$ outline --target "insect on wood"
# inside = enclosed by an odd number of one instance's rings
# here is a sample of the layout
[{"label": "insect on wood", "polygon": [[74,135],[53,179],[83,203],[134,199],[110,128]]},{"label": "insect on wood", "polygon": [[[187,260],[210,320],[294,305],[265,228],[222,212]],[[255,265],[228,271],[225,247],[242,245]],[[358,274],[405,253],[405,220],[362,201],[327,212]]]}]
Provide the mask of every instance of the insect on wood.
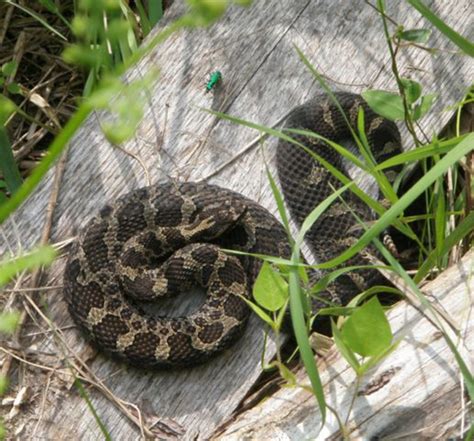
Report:
[{"label": "insect on wood", "polygon": [[222,74],[219,70],[215,70],[217,71],[212,72],[206,85],[206,92],[210,92],[213,88],[215,88],[218,83],[222,80]]}]

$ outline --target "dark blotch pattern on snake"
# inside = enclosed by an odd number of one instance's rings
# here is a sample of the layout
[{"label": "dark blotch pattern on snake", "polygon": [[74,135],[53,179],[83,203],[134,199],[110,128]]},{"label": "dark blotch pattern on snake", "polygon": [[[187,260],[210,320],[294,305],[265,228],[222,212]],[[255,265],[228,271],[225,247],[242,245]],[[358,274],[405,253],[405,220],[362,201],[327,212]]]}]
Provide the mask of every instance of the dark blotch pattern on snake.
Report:
[{"label": "dark blotch pattern on snake", "polygon": [[[232,256],[220,251],[224,248],[253,253],[288,257],[290,253],[286,232],[279,222],[264,208],[238,193],[205,183],[168,183],[138,189],[105,206],[85,227],[71,249],[64,276],[65,296],[72,317],[98,347],[134,365],[145,367],[189,366],[202,362],[226,348],[242,333],[250,310],[242,297],[248,298],[261,265],[258,259],[247,256]],[[285,142],[279,142],[277,158],[279,177],[288,206],[297,223],[301,223],[308,213],[331,193],[329,182],[336,188],[341,184],[300,148]],[[345,206],[336,201],[309,232],[308,239],[318,259],[323,260],[336,256],[358,235],[350,230],[355,222]],[[326,97],[320,97],[295,109],[287,120],[287,127],[305,128],[337,141],[351,137],[342,116]],[[364,106],[367,135],[377,162],[397,152],[401,143],[394,124],[372,113],[357,95],[342,93],[336,96],[354,127],[358,106]],[[199,286],[208,291],[206,301],[196,312],[184,317],[156,317],[145,313],[136,301],[148,301],[189,291],[192,286]],[[370,272],[354,272],[335,284],[324,294],[337,303],[346,303],[372,277]],[[323,143],[297,135],[298,140],[343,171],[340,155]],[[357,198],[346,192],[343,196],[364,221],[374,217]],[[360,263],[361,256],[352,260]]]}]

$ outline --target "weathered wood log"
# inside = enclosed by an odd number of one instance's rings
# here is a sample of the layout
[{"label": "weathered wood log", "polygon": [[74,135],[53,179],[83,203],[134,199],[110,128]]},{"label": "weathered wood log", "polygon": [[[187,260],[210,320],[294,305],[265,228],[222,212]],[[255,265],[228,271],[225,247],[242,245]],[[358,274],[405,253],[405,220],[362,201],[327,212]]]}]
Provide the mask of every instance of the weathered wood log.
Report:
[{"label": "weathered wood log", "polygon": [[[369,87],[396,90],[380,19],[375,9],[366,3],[297,0],[290,2],[269,2],[257,0],[249,10],[232,6],[221,21],[207,29],[188,31],[173,35],[127,74],[128,81],[141,77],[152,67],[159,66],[161,71],[156,83],[141,97],[146,105],[145,116],[134,138],[122,150],[109,145],[101,133],[100,126],[103,115],[92,115],[71,143],[67,168],[56,213],[52,239],[57,242],[71,237],[104,202],[137,187],[149,184],[141,164],[146,166],[151,183],[173,179],[196,180],[205,179],[240,192],[277,212],[265,174],[263,153],[273,172],[276,140],[268,140],[262,149],[256,142],[252,148],[245,148],[258,135],[254,131],[219,119],[203,111],[201,107],[221,110],[242,118],[271,126],[282,120],[287,111],[321,90],[295,53],[294,45],[299,46],[334,89],[358,92]],[[85,384],[87,394],[99,418],[114,439],[129,439],[152,432],[176,439],[207,439],[222,422],[227,420],[261,373],[260,359],[263,343],[263,326],[253,317],[243,338],[232,348],[208,364],[194,369],[175,372],[146,372],[126,368],[112,360],[98,355],[90,364],[91,370],[104,381],[115,395],[138,406],[144,416],[142,432],[103,394]],[[73,389],[65,389],[60,375],[44,376],[44,369],[24,365],[22,384],[29,384],[33,392],[29,410],[17,423],[25,440],[32,435],[47,439],[94,439],[100,437],[100,429],[86,401]],[[400,73],[423,82],[425,92],[438,92],[441,96],[432,111],[420,123],[427,135],[438,132],[452,114],[445,109],[460,99],[474,75],[471,61],[455,53],[453,45],[435,31],[429,44],[441,51],[435,56],[416,48],[403,49],[399,55]],[[73,329],[61,293],[49,294],[45,298],[52,323],[43,333],[32,325],[32,336],[22,341],[25,346],[73,360],[71,352],[58,345],[51,327],[63,328],[68,346],[78,353],[87,346],[82,336]],[[52,183],[51,173],[33,195],[4,226],[5,237],[14,249],[18,241],[28,250],[38,241]],[[431,1],[430,6],[461,33],[471,32],[469,8],[470,1]],[[419,14],[404,3],[390,4],[388,13],[392,19],[408,28],[427,26]],[[212,93],[205,93],[204,81],[216,67],[223,73],[223,83]],[[183,2],[175,1],[159,27],[164,26],[183,12]],[[50,281],[54,284],[61,280],[64,259],[51,270]],[[70,372],[56,360],[48,365],[64,376]],[[440,363],[433,373],[441,375],[454,368]],[[270,342],[266,352],[266,361],[275,355],[274,343]],[[390,383],[397,388],[397,373]],[[3,253],[8,244],[0,243]],[[409,147],[408,137],[404,134],[405,144]],[[343,387],[335,381],[333,388]]]},{"label": "weathered wood log", "polygon": [[[336,349],[332,349],[319,364],[322,371],[322,380],[328,405],[335,409],[342,421],[347,422],[346,433],[350,439],[447,439],[462,435],[470,427],[474,413],[462,383],[462,377],[456,359],[439,330],[417,310],[405,302],[400,302],[387,314],[396,340],[401,339],[398,347],[377,366],[371,370],[358,382],[354,372]],[[215,438],[224,441],[247,439],[295,440],[306,439],[341,439],[338,423],[333,414],[329,413],[326,424],[321,430],[322,421],[313,395],[302,389],[282,389],[261,403],[241,415]],[[474,296],[473,262],[474,252],[470,251],[458,264],[454,265],[424,287],[422,291],[444,308],[460,331],[459,337],[453,339],[460,353],[471,370],[474,363],[474,318],[473,314]],[[304,371],[300,369],[296,374],[300,384],[309,383]],[[445,330],[450,328],[444,323]]]}]

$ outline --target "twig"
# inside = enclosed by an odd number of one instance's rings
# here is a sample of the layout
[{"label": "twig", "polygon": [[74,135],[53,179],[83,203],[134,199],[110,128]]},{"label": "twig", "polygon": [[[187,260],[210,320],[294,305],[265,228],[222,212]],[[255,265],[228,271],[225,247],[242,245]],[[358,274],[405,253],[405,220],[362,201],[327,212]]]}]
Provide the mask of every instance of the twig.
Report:
[{"label": "twig", "polygon": [[[213,177],[217,175],[240,158],[242,156],[250,151],[263,140],[269,135],[263,134],[257,137],[248,144],[239,152],[219,167],[209,174],[201,179],[201,181],[206,181]],[[275,128],[279,126],[288,116],[290,112],[288,112],[283,116],[275,123],[270,128]]]}]

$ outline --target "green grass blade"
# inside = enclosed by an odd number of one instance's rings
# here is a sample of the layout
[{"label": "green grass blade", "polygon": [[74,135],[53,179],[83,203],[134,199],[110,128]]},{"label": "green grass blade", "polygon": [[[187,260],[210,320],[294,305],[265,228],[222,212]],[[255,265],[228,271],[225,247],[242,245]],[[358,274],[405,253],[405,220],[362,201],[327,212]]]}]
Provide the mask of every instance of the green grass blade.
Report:
[{"label": "green grass blade", "polygon": [[287,232],[290,241],[290,245],[293,241],[291,234],[291,231],[289,226],[289,222],[287,214],[284,203],[283,197],[266,163],[265,164],[266,172],[275,201],[276,201],[278,210],[285,229]]},{"label": "green grass blade", "polygon": [[311,212],[306,218],[302,224],[299,232],[295,240],[295,247],[299,250],[303,242],[305,234],[306,234],[315,222],[321,215],[332,203],[336,199],[346,190],[354,183],[350,182],[342,187],[335,191],[323,201],[314,208]]},{"label": "green grass blade", "polygon": [[49,12],[53,13],[58,16],[61,21],[70,29],[72,28],[70,23],[61,13],[58,7],[54,2],[53,0],[39,0],[42,6],[43,6],[48,9]]},{"label": "green grass blade", "polygon": [[0,286],[1,286],[7,283],[18,274],[22,272],[22,271],[34,269],[52,263],[52,262],[56,256],[56,250],[50,246],[45,246],[34,249],[30,252],[11,259],[3,260],[0,263]]},{"label": "green grass blade", "polygon": [[14,158],[11,146],[6,130],[4,126],[0,126],[0,171],[2,174],[8,189],[13,195],[22,184],[22,179],[19,172],[17,165]]},{"label": "green grass blade", "polygon": [[374,239],[374,243],[383,256],[388,262],[393,269],[405,282],[410,289],[417,297],[423,307],[433,312],[433,318],[441,330],[444,338],[447,344],[455,357],[460,369],[471,401],[474,401],[474,378],[472,374],[461,356],[454,343],[444,329],[443,323],[439,320],[437,311],[433,311],[431,303],[426,299],[424,295],[420,290],[414,280],[410,277],[399,263],[381,243],[378,239]]},{"label": "green grass blade", "polygon": [[467,217],[462,220],[459,224],[444,240],[441,245],[441,249],[434,249],[428,256],[418,270],[414,278],[415,283],[420,282],[428,273],[436,263],[438,256],[443,256],[447,254],[451,248],[472,232],[474,229],[474,211],[471,211]]},{"label": "green grass blade", "polygon": [[51,166],[59,156],[70,140],[72,136],[89,114],[92,108],[86,103],[82,103],[77,110],[61,131],[56,137],[49,148],[48,153],[35,168],[29,177],[24,180],[22,184],[12,196],[12,197],[0,206],[0,224],[29,196],[37,185],[48,171]]},{"label": "green grass blade", "polygon": [[[305,146],[281,131],[267,127],[223,113],[203,108],[202,110],[219,117],[247,127],[251,128],[294,144],[303,149],[314,158],[318,161],[340,181],[344,185],[354,183],[349,189],[373,210],[381,216],[387,210],[377,201],[363,191],[344,174],[326,160],[309,149]],[[404,234],[417,242],[418,236],[407,226],[396,220],[394,226],[400,230]],[[353,154],[343,147],[329,140],[327,140],[329,145],[337,150],[341,154],[351,160],[355,158]],[[303,130],[295,129],[288,129],[289,132],[300,134],[306,134],[313,137],[324,140],[326,139],[314,133]],[[363,169],[363,164],[359,161],[355,164],[360,165]]]},{"label": "green grass blade", "polygon": [[429,158],[436,154],[441,155],[448,153],[454,146],[458,144],[467,136],[465,135],[459,137],[453,138],[446,141],[435,141],[420,147],[403,152],[392,157],[379,164],[374,168],[377,170],[382,170],[388,168]]},{"label": "green grass blade", "polygon": [[49,25],[45,19],[35,12],[27,7],[21,5],[16,3],[11,0],[6,0],[5,2],[16,7],[34,18],[40,23],[47,29],[65,41],[69,41],[68,40],[65,36],[50,25]]},{"label": "green grass blade", "polygon": [[331,99],[338,109],[345,121],[351,133],[354,140],[360,149],[364,148],[359,138],[353,128],[345,113],[339,103],[334,93],[331,89],[326,83],[321,75],[312,65],[301,50],[296,46],[294,46],[297,53],[300,58],[316,79],[326,93]]},{"label": "green grass blade", "polygon": [[[294,333],[302,360],[311,383],[312,389],[318,403],[321,414],[322,425],[324,425],[326,418],[326,403],[322,384],[319,373],[309,341],[305,322],[301,288],[297,269],[291,269],[289,280],[290,304],[290,311]],[[299,260],[299,253],[296,253],[295,259]]]},{"label": "green grass blade", "polygon": [[442,333],[447,343],[454,355],[461,371],[468,393],[471,402],[474,402],[474,378],[464,360],[459,352],[456,347],[456,346],[449,336],[445,333]]},{"label": "green grass blade", "polygon": [[140,18],[140,22],[143,33],[145,36],[148,35],[151,30],[151,25],[149,21],[148,16],[143,5],[141,0],[136,0],[135,2],[138,12]]},{"label": "green grass blade", "polygon": [[449,168],[474,149],[474,133],[471,133],[445,156],[430,170],[409,190],[400,198],[398,202],[388,209],[370,229],[364,233],[356,244],[337,257],[317,266],[322,269],[333,267],[342,263],[363,249],[367,244],[381,233],[388,227],[393,224],[399,215],[429,186]]},{"label": "green grass blade", "polygon": [[158,21],[162,18],[163,14],[163,7],[162,0],[148,0],[148,15],[151,26],[152,26],[156,25]]},{"label": "green grass blade", "polygon": [[420,0],[408,0],[408,3],[416,9],[428,20],[441,32],[464,52],[470,56],[474,58],[474,44],[459,34],[453,29],[449,26],[441,19],[430,9]]},{"label": "green grass blade", "polygon": [[[446,222],[447,218],[446,209],[445,192],[444,194],[443,180],[439,179],[436,184],[436,193],[432,196],[436,199],[436,203],[434,208],[435,212],[435,249],[440,250],[443,248],[446,232]],[[438,265],[442,268],[442,261],[443,255],[439,253],[438,258]]]},{"label": "green grass blade", "polygon": [[87,405],[98,425],[104,437],[104,440],[109,441],[113,441],[105,425],[100,418],[95,409],[87,393],[80,380],[76,377],[74,384],[78,391],[81,397],[85,400]]}]

